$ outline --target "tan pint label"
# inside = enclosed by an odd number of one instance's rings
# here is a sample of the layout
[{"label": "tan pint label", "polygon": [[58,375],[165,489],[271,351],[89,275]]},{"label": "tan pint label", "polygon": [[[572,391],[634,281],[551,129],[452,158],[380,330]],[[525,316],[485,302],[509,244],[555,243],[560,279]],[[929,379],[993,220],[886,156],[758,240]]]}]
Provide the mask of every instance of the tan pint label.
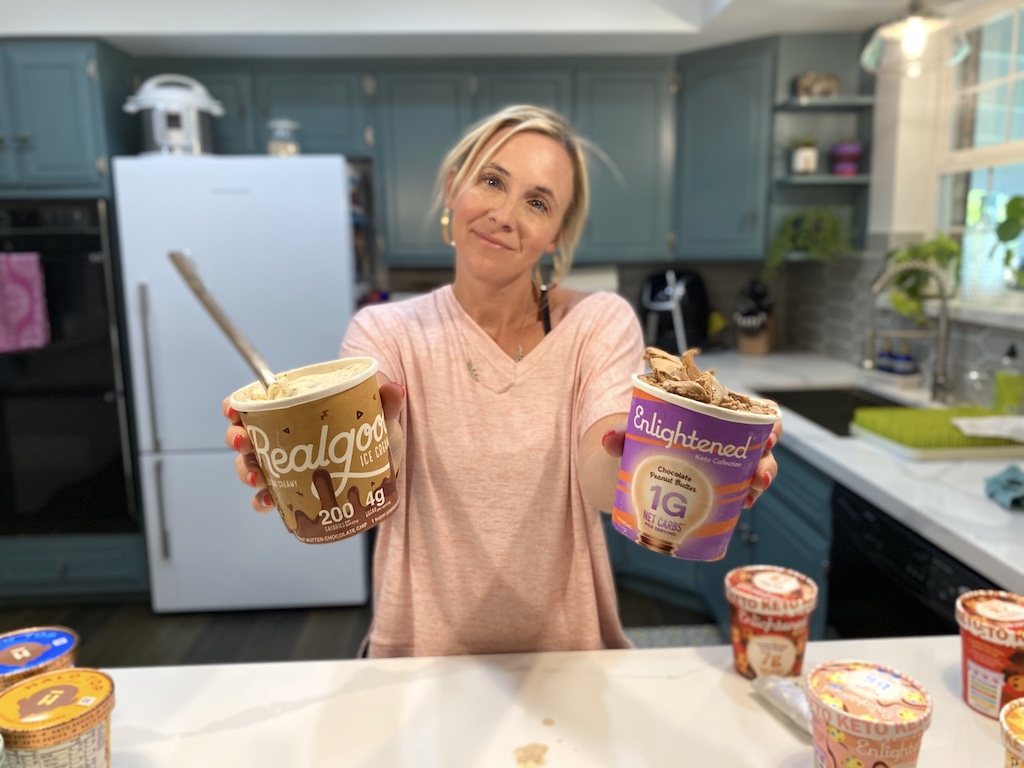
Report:
[{"label": "tan pint label", "polygon": [[372,376],[356,386],[314,401],[274,410],[240,411],[240,415],[285,526],[300,540],[307,543],[325,543],[340,540],[373,528],[393,512],[397,504],[397,486],[390,459],[388,438],[376,378]]}]

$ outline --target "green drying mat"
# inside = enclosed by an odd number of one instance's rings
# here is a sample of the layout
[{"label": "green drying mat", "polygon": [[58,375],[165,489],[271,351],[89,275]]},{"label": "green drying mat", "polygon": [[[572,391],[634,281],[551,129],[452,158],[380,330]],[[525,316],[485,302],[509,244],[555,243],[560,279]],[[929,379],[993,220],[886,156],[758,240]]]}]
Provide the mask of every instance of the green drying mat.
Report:
[{"label": "green drying mat", "polygon": [[850,429],[852,434],[890,450],[903,457],[918,460],[938,460],[1024,457],[1024,444],[1002,438],[974,437],[965,435],[950,422],[953,418],[997,415],[993,410],[974,407],[963,407],[943,409],[893,407],[864,407],[855,409]]}]

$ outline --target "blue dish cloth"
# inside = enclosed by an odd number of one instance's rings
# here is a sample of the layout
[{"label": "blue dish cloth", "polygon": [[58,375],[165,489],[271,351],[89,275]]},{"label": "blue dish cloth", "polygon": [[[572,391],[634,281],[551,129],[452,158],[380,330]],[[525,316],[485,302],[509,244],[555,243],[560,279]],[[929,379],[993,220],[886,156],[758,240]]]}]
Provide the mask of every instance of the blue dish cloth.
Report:
[{"label": "blue dish cloth", "polygon": [[985,479],[985,487],[987,495],[1005,508],[1016,511],[1024,510],[1024,473],[1015,465],[1011,465],[998,474]]}]

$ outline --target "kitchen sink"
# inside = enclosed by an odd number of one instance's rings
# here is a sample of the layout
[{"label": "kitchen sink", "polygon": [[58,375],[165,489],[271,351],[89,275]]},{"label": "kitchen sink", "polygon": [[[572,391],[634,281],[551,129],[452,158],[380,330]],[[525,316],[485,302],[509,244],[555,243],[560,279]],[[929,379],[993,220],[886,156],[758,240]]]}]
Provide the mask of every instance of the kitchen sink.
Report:
[{"label": "kitchen sink", "polygon": [[849,424],[853,419],[855,409],[861,407],[907,407],[906,403],[899,402],[857,387],[844,388],[772,390],[759,390],[759,395],[769,399],[840,436],[850,436]]}]

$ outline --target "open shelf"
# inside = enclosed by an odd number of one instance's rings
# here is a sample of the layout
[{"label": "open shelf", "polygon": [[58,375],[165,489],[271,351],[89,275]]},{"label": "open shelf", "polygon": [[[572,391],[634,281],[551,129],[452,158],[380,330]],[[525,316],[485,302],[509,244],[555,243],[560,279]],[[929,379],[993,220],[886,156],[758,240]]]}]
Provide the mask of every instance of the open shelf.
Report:
[{"label": "open shelf", "polygon": [[847,96],[825,97],[792,97],[785,101],[776,103],[775,109],[779,111],[850,111],[866,109],[873,107],[875,102],[875,97],[870,95],[849,95]]},{"label": "open shelf", "polygon": [[853,186],[868,185],[871,176],[864,174],[848,176],[834,174],[807,174],[805,175],[793,175],[780,178],[776,180],[776,184],[795,186]]}]

